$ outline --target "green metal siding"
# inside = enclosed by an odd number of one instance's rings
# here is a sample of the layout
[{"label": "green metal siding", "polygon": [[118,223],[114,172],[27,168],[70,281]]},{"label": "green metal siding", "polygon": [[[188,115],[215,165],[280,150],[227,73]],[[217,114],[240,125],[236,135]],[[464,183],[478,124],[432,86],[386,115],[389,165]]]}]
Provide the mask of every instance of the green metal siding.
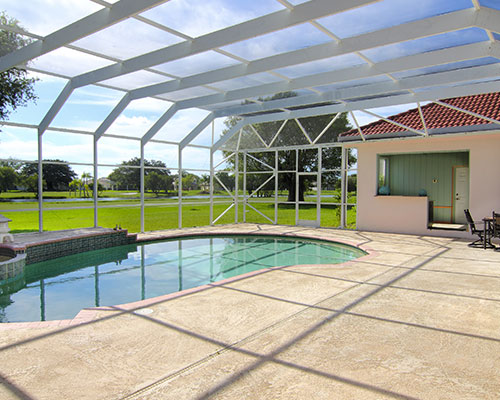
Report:
[{"label": "green metal siding", "polygon": [[469,156],[468,152],[459,152],[455,153],[438,153],[416,154],[387,155],[389,162],[389,178],[390,194],[395,195],[418,196],[421,189],[426,190],[429,201],[433,201],[434,205],[434,221],[450,222],[452,219],[451,208],[438,208],[440,207],[452,207],[453,166],[468,166],[469,162]]}]

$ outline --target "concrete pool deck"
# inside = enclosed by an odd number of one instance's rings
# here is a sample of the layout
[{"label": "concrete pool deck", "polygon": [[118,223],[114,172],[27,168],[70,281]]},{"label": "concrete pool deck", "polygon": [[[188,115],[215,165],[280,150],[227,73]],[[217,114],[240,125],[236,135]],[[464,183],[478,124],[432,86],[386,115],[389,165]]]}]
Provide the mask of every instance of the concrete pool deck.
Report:
[{"label": "concrete pool deck", "polygon": [[219,233],[226,232],[301,235],[347,242],[363,247],[370,255],[344,264],[295,266],[268,270],[177,296],[169,296],[133,306],[118,306],[84,311],[78,324],[62,326],[41,323],[9,330],[7,323],[0,328],[0,399],[27,399],[197,399],[206,398],[229,399],[379,399],[383,398],[424,399],[497,399],[500,392],[500,252],[468,248],[467,242],[456,239],[270,225],[241,224],[148,233],[138,236],[141,241],[178,234]]}]

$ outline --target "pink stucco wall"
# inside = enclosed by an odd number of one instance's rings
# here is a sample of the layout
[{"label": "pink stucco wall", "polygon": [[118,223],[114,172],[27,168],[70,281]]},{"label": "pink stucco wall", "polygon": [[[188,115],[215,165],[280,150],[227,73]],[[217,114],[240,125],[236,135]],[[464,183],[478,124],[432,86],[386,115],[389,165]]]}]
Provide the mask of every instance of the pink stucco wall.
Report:
[{"label": "pink stucco wall", "polygon": [[383,154],[452,151],[469,151],[470,157],[469,164],[470,174],[469,207],[474,219],[479,220],[486,216],[490,216],[493,210],[500,212],[500,131],[486,134],[472,134],[465,136],[447,136],[398,140],[384,140],[361,143],[352,146],[358,149],[357,229],[361,230],[443,236],[470,237],[470,233],[433,230],[427,229],[427,198],[398,196],[377,196],[377,154]]}]

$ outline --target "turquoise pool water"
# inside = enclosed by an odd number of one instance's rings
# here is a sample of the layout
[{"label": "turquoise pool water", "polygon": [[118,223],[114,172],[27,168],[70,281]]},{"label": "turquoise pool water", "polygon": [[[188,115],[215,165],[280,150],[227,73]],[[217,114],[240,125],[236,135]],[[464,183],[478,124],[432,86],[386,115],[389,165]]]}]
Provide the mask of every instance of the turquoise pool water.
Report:
[{"label": "turquoise pool water", "polygon": [[194,237],[109,248],[56,259],[26,266],[23,275],[7,282],[0,282],[0,322],[9,322],[51,320],[73,318],[82,308],[100,306],[123,304],[187,289],[269,267],[303,264],[334,264],[354,259],[366,254],[361,250],[341,244],[292,238],[253,236],[229,236],[203,237]]}]

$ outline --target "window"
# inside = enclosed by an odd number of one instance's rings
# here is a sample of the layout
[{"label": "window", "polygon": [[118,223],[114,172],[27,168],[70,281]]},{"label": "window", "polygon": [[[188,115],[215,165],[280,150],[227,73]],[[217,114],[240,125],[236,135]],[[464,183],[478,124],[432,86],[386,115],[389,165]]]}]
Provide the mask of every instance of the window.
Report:
[{"label": "window", "polygon": [[381,194],[388,195],[389,193],[389,158],[385,156],[379,156],[378,165],[378,181],[377,194]]}]

